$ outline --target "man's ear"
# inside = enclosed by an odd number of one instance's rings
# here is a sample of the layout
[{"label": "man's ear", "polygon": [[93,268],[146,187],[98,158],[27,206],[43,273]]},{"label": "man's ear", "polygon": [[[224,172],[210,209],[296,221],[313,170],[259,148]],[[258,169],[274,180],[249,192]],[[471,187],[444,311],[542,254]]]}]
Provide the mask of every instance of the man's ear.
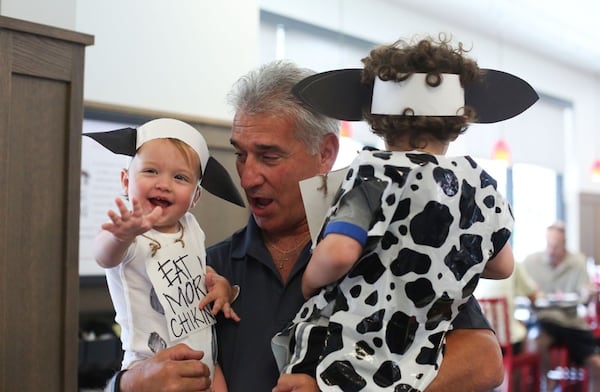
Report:
[{"label": "man's ear", "polygon": [[121,172],[121,182],[123,194],[127,199],[128,197],[128,188],[129,184],[128,171],[127,169],[122,169]]},{"label": "man's ear", "polygon": [[321,163],[321,173],[325,173],[330,171],[334,164],[336,160],[339,150],[339,137],[331,132],[323,137],[320,145]]}]

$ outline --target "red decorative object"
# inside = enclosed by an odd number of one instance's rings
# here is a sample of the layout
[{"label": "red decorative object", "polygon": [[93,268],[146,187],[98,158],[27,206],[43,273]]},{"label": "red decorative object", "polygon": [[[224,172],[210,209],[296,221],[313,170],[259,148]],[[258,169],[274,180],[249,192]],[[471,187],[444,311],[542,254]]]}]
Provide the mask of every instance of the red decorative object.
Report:
[{"label": "red decorative object", "polygon": [[597,159],[593,162],[592,167],[592,180],[595,182],[600,182],[600,159]]},{"label": "red decorative object", "polygon": [[492,154],[492,159],[497,160],[504,161],[508,163],[511,159],[510,153],[510,149],[508,145],[503,139],[499,139],[494,146]]},{"label": "red decorative object", "polygon": [[352,127],[350,122],[346,121],[341,121],[341,125],[340,134],[341,137],[345,137],[352,138]]}]

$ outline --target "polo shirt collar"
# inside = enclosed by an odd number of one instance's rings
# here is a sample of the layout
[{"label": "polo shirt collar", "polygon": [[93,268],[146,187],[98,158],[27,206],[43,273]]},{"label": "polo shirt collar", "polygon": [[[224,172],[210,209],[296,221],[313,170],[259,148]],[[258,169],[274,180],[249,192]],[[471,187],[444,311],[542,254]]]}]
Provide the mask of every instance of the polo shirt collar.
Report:
[{"label": "polo shirt collar", "polygon": [[262,240],[261,231],[252,215],[250,215],[247,226],[241,233],[242,235],[234,237],[232,243],[232,251],[231,255],[233,260],[243,260],[249,255],[260,260],[269,259],[270,257],[268,252]]}]

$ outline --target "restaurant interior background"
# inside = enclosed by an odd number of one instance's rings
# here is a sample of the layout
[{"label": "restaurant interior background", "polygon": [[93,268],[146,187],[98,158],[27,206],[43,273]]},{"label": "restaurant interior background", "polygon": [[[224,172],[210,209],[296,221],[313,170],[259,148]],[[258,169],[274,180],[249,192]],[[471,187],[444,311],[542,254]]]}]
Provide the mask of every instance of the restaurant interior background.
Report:
[{"label": "restaurant interior background", "polygon": [[[94,35],[95,43],[86,49],[85,62],[83,131],[97,131],[138,125],[153,117],[169,116],[192,122],[211,136],[211,147],[224,157],[234,157],[226,139],[232,115],[224,97],[235,79],[261,63],[281,58],[318,71],[361,66],[360,60],[375,45],[418,35],[446,32],[472,49],[470,53],[480,66],[508,71],[529,81],[541,96],[539,102],[521,116],[498,124],[471,126],[468,132],[450,147],[449,154],[469,154],[484,164],[510,199],[517,223],[512,241],[517,260],[544,247],[544,228],[557,219],[566,220],[569,247],[581,250],[600,261],[600,192],[600,47],[600,31],[590,19],[591,30],[583,30],[595,4],[591,1],[573,1],[557,12],[552,7],[564,4],[558,1],[470,0],[305,0],[224,0],[219,2],[190,0],[140,0],[91,2],[79,0],[0,0],[0,14]],[[96,288],[104,273],[90,258],[90,240],[116,196],[120,196],[119,171],[128,160],[118,159],[85,138],[82,142],[82,167],[79,266],[83,281]],[[372,136],[364,123],[344,123],[344,149],[337,166],[347,164],[361,145],[382,145]],[[247,211],[233,211],[225,226],[207,236],[209,245],[245,223]],[[110,303],[89,298],[84,285],[81,294],[82,312],[110,311]],[[202,201],[195,211],[201,221],[212,222],[219,219],[217,212],[202,208]]]}]

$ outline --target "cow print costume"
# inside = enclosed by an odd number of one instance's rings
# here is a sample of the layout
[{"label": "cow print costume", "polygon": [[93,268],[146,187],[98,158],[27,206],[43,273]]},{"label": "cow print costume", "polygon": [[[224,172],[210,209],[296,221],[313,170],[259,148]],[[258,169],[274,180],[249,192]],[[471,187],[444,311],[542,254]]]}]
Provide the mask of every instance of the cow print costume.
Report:
[{"label": "cow print costume", "polygon": [[344,196],[364,181],[373,180],[384,182],[380,206],[369,227],[367,243],[359,260],[348,274],[337,283],[325,288],[305,303],[288,329],[274,338],[288,337],[289,345],[288,362],[281,372],[315,374],[306,368],[311,361],[318,362],[315,377],[322,391],[423,391],[435,377],[441,363],[446,334],[461,305],[465,303],[473,291],[487,261],[505,245],[512,231],[513,219],[507,200],[496,191],[496,181],[469,157],[446,157],[417,152],[394,152],[364,149],[352,164],[329,212],[329,217],[334,217]]}]

